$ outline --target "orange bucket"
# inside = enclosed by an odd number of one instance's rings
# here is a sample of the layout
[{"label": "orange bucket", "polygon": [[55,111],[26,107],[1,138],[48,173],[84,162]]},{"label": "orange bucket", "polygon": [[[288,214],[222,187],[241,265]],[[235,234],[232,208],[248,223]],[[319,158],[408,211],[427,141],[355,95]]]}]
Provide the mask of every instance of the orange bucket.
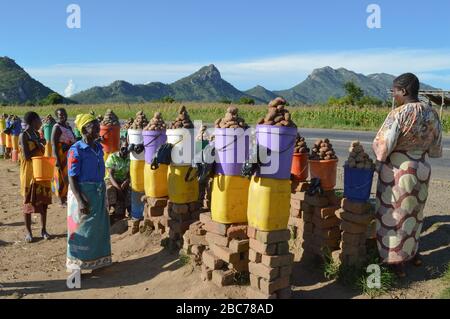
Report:
[{"label": "orange bucket", "polygon": [[33,176],[36,181],[50,181],[53,179],[54,173],[54,169],[56,161],[57,160],[53,157],[49,157],[42,156],[38,157],[33,157],[32,159],[33,171]]},{"label": "orange bucket", "polygon": [[120,126],[103,126],[103,124],[100,128],[100,135],[102,139],[101,143],[103,147],[103,151],[106,153],[112,153],[117,152],[120,148]]},{"label": "orange bucket", "polygon": [[12,140],[12,136],[10,134],[6,134],[6,148],[12,148],[13,144]]},{"label": "orange bucket", "polygon": [[19,151],[17,150],[12,150],[11,153],[11,161],[14,162],[18,162],[19,158]]},{"label": "orange bucket", "polygon": [[19,150],[19,136],[14,136],[16,135],[12,136],[12,146],[13,150]]},{"label": "orange bucket", "polygon": [[295,181],[298,181],[303,182],[307,180],[309,175],[309,173],[308,168],[309,170],[308,160],[309,154],[307,153],[294,153],[293,158],[291,172]]},{"label": "orange bucket", "polygon": [[311,178],[316,178],[320,179],[322,189],[326,191],[332,190],[336,187],[337,170],[338,160],[337,159],[333,160],[309,160],[310,172]]}]

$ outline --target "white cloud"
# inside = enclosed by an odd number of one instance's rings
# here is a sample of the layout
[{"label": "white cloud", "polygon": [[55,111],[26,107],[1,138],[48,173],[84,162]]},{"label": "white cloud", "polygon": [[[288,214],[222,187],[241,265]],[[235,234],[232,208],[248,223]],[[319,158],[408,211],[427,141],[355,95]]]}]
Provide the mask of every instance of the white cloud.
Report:
[{"label": "white cloud", "polygon": [[69,97],[73,95],[75,93],[76,87],[74,81],[71,79],[70,79],[67,86],[64,91],[64,95],[65,97]]},{"label": "white cloud", "polygon": [[[243,61],[217,61],[213,62],[220,70],[224,78],[240,89],[246,89],[259,84],[273,90],[289,88],[301,82],[313,69],[328,66],[335,68],[343,67],[362,74],[381,73],[400,74],[404,72],[413,72],[423,76],[423,81],[429,81],[431,85],[440,86],[450,83],[450,49],[427,50],[407,49],[389,49],[325,52],[312,52],[251,59]],[[203,61],[183,64],[133,63],[108,63],[66,64],[35,68],[26,68],[31,75],[56,89],[60,84],[60,79],[69,77],[75,80],[81,90],[96,85],[106,85],[116,80],[123,80],[133,83],[146,83],[154,81],[169,83],[188,75],[203,66],[211,63],[211,61]]]}]

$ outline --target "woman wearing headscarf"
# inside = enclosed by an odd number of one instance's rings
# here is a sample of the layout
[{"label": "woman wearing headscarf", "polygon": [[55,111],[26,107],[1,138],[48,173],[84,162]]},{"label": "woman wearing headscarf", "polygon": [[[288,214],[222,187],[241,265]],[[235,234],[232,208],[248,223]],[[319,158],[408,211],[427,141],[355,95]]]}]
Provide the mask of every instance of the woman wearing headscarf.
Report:
[{"label": "woman wearing headscarf", "polygon": [[55,111],[57,122],[53,127],[51,139],[52,143],[52,149],[53,155],[56,159],[56,164],[54,178],[54,183],[55,195],[59,197],[61,205],[65,207],[67,200],[67,195],[69,182],[68,180],[67,159],[67,155],[70,148],[76,141],[75,136],[70,125],[67,122],[67,112],[63,107]]},{"label": "woman wearing headscarf", "polygon": [[112,263],[110,237],[109,218],[106,206],[106,191],[104,179],[105,169],[102,146],[96,141],[99,137],[100,127],[99,123],[92,114],[79,114],[74,122],[83,136],[81,140],[72,145],[69,151],[68,158],[69,189],[68,196],[68,236],[67,265],[68,269],[78,268],[84,270],[94,270],[107,266]]},{"label": "woman wearing headscarf", "polygon": [[35,181],[33,177],[33,172],[32,157],[44,156],[46,141],[41,138],[38,132],[42,124],[41,120],[38,114],[34,112],[29,112],[25,114],[24,120],[27,126],[24,132],[19,136],[20,152],[20,172],[21,194],[24,198],[24,219],[27,232],[25,240],[29,243],[33,242],[33,237],[31,227],[31,214],[36,213],[41,215],[41,222],[42,226],[41,235],[44,239],[50,239],[50,235],[47,233],[46,226],[47,209],[52,200],[51,183],[44,181]]},{"label": "woman wearing headscarf", "polygon": [[393,94],[396,102],[399,107],[391,111],[374,140],[373,147],[378,163],[379,181],[378,179],[376,216],[377,222],[377,240],[379,253],[384,263],[392,266],[399,277],[406,277],[405,266],[408,261],[419,267],[422,263],[418,253],[420,236],[423,224],[423,212],[428,196],[428,186],[431,174],[431,167],[428,161],[428,157],[436,158],[442,156],[442,135],[441,124],[438,114],[430,105],[420,102],[418,96],[420,84],[418,79],[414,74],[408,73],[400,76],[393,81]]}]

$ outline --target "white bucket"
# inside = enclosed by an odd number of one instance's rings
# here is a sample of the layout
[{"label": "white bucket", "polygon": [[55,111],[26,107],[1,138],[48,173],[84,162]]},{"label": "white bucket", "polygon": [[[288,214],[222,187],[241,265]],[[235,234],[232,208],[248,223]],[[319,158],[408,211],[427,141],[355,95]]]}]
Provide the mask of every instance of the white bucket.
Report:
[{"label": "white bucket", "polygon": [[[137,130],[129,129],[128,132],[128,141],[131,146],[131,144],[138,145],[143,145],[144,143],[142,132],[144,131],[140,130]],[[145,160],[145,152],[144,150],[139,154],[132,152],[130,154],[130,160],[135,160],[140,161]]]},{"label": "white bucket", "polygon": [[167,137],[167,142],[173,145],[172,152],[172,165],[181,166],[191,166],[194,160],[195,148],[194,140],[195,141],[194,129],[169,129],[166,131]]}]

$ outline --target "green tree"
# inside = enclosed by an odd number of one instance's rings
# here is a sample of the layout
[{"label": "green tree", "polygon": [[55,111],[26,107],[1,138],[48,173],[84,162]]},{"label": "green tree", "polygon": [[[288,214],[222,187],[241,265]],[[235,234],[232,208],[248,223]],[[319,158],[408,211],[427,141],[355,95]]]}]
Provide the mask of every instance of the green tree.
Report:
[{"label": "green tree", "polygon": [[42,105],[54,105],[63,104],[64,102],[64,98],[60,95],[57,93],[50,93],[45,99],[41,100],[39,104]]},{"label": "green tree", "polygon": [[364,91],[353,82],[349,81],[344,84],[344,88],[347,94],[347,95],[350,99],[352,105],[356,105],[358,101],[360,101],[364,96]]},{"label": "green tree", "polygon": [[162,103],[168,103],[170,104],[175,102],[175,99],[173,97],[167,96],[165,98],[164,96],[161,100]]},{"label": "green tree", "polygon": [[251,98],[247,97],[241,97],[238,103],[238,104],[245,105],[255,105],[255,100]]}]

